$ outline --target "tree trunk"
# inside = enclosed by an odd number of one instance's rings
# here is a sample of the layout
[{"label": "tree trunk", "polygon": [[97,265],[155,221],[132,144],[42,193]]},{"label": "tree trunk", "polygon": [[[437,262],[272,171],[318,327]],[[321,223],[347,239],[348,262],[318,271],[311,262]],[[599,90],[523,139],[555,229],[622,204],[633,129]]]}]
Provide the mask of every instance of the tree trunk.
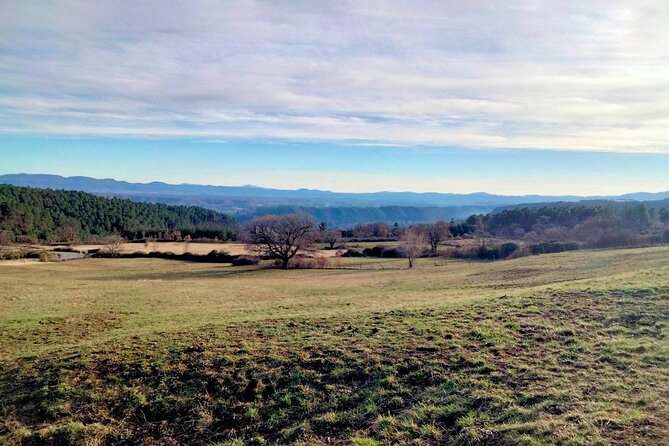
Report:
[{"label": "tree trunk", "polygon": [[285,258],[283,258],[281,268],[285,270],[289,269],[288,268],[288,265],[289,259]]}]

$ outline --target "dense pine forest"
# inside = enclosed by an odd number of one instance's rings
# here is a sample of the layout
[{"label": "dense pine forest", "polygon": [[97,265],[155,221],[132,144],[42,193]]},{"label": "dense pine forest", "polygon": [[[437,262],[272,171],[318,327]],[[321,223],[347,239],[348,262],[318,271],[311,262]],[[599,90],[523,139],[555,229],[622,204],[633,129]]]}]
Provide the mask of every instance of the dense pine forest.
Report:
[{"label": "dense pine forest", "polygon": [[143,203],[117,198],[106,198],[82,192],[31,188],[0,185],[0,232],[16,241],[29,241],[37,239],[49,241],[71,241],[119,234],[129,239],[149,237],[160,237],[177,234],[183,237],[231,239],[237,235],[237,224],[234,218],[214,211],[198,207]]},{"label": "dense pine forest", "polygon": [[577,241],[588,247],[599,248],[669,242],[669,232],[666,228],[669,224],[669,200],[647,202],[600,202],[596,204],[587,204],[565,203],[539,207],[518,207],[482,215],[473,215],[460,224],[452,226],[451,231],[453,235],[471,234],[483,230],[500,238],[522,239],[534,242],[543,241]]}]

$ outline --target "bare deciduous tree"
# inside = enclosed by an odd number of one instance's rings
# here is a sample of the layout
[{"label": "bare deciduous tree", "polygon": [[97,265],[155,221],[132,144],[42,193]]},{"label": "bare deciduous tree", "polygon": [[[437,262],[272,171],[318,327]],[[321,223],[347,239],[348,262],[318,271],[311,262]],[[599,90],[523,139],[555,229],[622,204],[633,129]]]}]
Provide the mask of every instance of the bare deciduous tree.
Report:
[{"label": "bare deciduous tree", "polygon": [[413,267],[414,260],[424,254],[426,250],[427,238],[424,232],[417,228],[413,227],[406,230],[400,239],[400,244],[398,248],[399,252],[408,260],[409,269]]},{"label": "bare deciduous tree", "polygon": [[360,239],[384,239],[388,237],[390,231],[387,225],[383,223],[380,222],[376,223],[372,223],[358,224],[352,229],[352,233],[355,238]]},{"label": "bare deciduous tree", "polygon": [[481,251],[485,250],[486,246],[486,241],[487,233],[486,226],[481,216],[477,216],[475,227],[474,235],[476,242],[477,248]]},{"label": "bare deciduous tree", "polygon": [[450,233],[449,224],[443,221],[438,221],[434,223],[424,226],[424,230],[430,247],[430,252],[433,256],[437,254],[438,246],[443,240],[447,239]]},{"label": "bare deciduous tree", "polygon": [[255,218],[248,223],[246,234],[247,241],[256,252],[281,260],[282,269],[287,269],[289,261],[301,250],[307,249],[313,244],[315,237],[315,224],[309,216],[300,214],[290,214],[281,216],[273,215],[263,216]]},{"label": "bare deciduous tree", "polygon": [[8,246],[12,244],[13,240],[13,234],[9,231],[0,231],[0,245],[3,246]]},{"label": "bare deciduous tree", "polygon": [[341,241],[341,232],[338,230],[327,230],[322,232],[320,236],[322,242],[329,245],[330,249],[334,249],[335,245]]},{"label": "bare deciduous tree", "polygon": [[64,224],[60,230],[60,236],[61,240],[69,244],[77,243],[80,239],[81,229],[81,225],[79,221],[75,219],[69,218]]},{"label": "bare deciduous tree", "polygon": [[105,245],[104,249],[110,256],[115,257],[121,252],[122,246],[125,240],[119,235],[115,234],[108,237],[104,240]]}]

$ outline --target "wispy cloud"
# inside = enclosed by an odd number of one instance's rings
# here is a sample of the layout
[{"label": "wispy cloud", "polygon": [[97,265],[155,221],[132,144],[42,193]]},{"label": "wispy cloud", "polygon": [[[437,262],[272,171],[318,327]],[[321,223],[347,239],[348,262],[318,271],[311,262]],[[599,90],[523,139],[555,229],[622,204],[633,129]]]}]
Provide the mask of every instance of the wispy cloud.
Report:
[{"label": "wispy cloud", "polygon": [[535,2],[516,1],[352,2],[239,1],[229,2],[37,2],[5,1],[0,9],[0,132],[13,134],[160,137],[189,137],[217,140],[265,138],[305,141],[335,141],[366,145],[418,145],[669,153],[669,30],[669,4],[662,0],[629,2],[607,1],[557,2],[547,0]]}]

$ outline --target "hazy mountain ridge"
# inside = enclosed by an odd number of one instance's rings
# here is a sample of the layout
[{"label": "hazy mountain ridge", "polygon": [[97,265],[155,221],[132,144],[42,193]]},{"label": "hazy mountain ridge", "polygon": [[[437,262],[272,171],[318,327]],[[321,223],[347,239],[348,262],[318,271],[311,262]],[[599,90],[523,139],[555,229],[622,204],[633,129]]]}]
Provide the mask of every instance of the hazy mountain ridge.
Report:
[{"label": "hazy mountain ridge", "polygon": [[264,206],[354,207],[407,206],[474,206],[490,210],[498,207],[541,202],[570,202],[589,199],[630,200],[656,200],[669,198],[669,191],[656,193],[639,192],[615,196],[548,196],[536,195],[514,196],[498,195],[482,192],[466,194],[446,193],[390,192],[385,191],[369,193],[347,193],[308,189],[286,190],[249,186],[222,186],[187,184],[170,184],[161,182],[133,183],[111,179],[97,179],[83,176],[67,177],[44,174],[9,174],[0,176],[0,183],[22,186],[83,191],[100,195],[120,197],[169,204],[186,204],[203,206],[220,211],[237,213]]}]

